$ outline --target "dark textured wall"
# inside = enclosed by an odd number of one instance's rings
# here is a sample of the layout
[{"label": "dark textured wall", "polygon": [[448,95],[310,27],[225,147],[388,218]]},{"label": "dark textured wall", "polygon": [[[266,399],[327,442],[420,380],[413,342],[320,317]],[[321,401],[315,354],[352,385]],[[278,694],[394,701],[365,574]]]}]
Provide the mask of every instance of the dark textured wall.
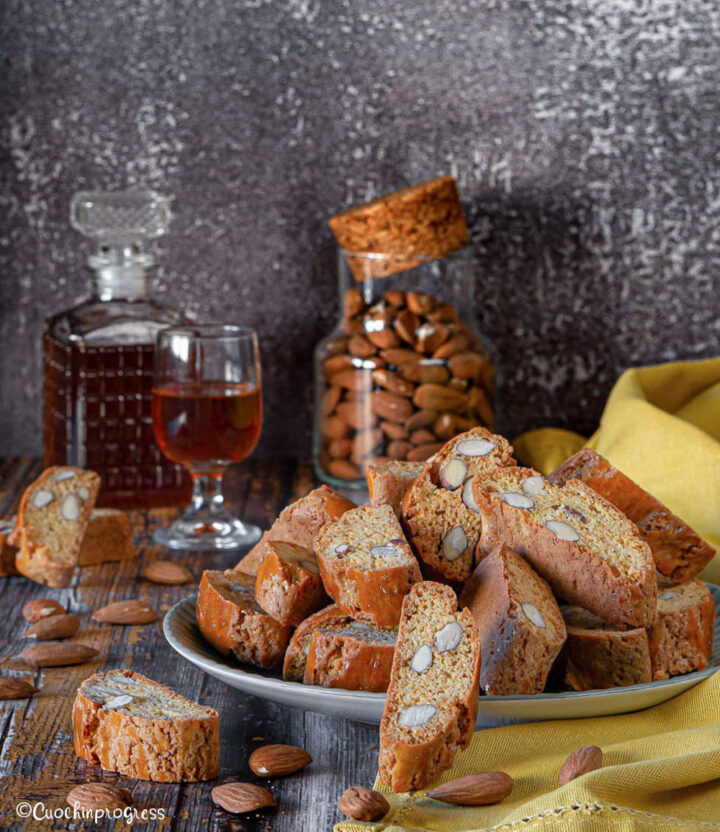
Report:
[{"label": "dark textured wall", "polygon": [[88,283],[82,267],[88,248],[67,223],[68,200],[75,189],[145,185],[175,195],[173,233],[155,247],[160,259],[159,295],[209,318],[236,319],[259,329],[264,356],[268,416],[263,441],[266,452],[308,451],[312,345],[334,322],[336,288],[328,215],[350,203],[448,171],[457,177],[480,254],[476,315],[504,357],[510,433],[547,423],[590,431],[615,376],[629,364],[713,355],[720,351],[718,112],[720,8],[715,0],[407,0],[393,3],[370,0],[102,0],[55,2],[3,0],[2,13],[2,175],[0,247],[0,453],[40,450],[40,339],[44,317],[80,299]]}]

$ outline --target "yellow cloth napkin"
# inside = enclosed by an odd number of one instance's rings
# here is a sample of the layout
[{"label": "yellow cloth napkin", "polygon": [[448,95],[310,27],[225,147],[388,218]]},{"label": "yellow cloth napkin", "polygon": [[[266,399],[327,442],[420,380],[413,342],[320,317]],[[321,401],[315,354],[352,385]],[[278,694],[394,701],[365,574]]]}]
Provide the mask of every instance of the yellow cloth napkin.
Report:
[{"label": "yellow cloth napkin", "polygon": [[[382,786],[375,785],[391,802],[391,811],[381,823],[342,822],[336,825],[336,832],[348,832],[432,830],[436,832],[618,832],[709,832],[720,828],[720,673],[662,705],[627,715],[515,725],[475,732],[470,748],[457,756],[454,768],[439,779],[438,783],[476,772],[504,770],[516,780],[512,794],[499,805],[482,807],[455,807],[424,798],[420,792],[394,795]],[[600,745],[604,753],[603,767],[562,787],[557,786],[557,774],[568,754],[582,744]]]},{"label": "yellow cloth napkin", "polygon": [[[720,548],[720,358],[701,361],[671,363],[627,370],[616,383],[608,399],[598,431],[588,440],[570,431],[546,428],[524,434],[514,441],[517,458],[523,463],[547,474],[583,446],[592,448],[661,501],[690,525],[716,548]],[[720,560],[717,556],[700,575],[706,580],[720,584]]]},{"label": "yellow cloth napkin", "polygon": [[[720,673],[664,705],[627,715],[507,726],[476,733],[468,751],[457,756],[454,768],[442,775],[440,783],[471,773],[501,769],[515,777],[515,790],[507,800],[495,807],[453,807],[423,798],[420,793],[396,796],[376,784],[391,802],[392,812],[379,824],[345,821],[336,826],[337,832],[428,830],[435,832],[544,832],[550,830],[597,832],[701,832],[720,829]],[[720,547],[720,362],[719,358],[705,361],[679,362],[625,371],[611,392],[598,430],[589,441],[569,431],[547,428],[522,435],[514,443],[518,460],[546,474],[582,446],[592,447],[668,506],[716,547]],[[568,753],[584,744],[599,744],[605,752],[605,767],[557,789],[557,774]],[[720,568],[717,556],[701,575],[707,580],[720,584]]]}]

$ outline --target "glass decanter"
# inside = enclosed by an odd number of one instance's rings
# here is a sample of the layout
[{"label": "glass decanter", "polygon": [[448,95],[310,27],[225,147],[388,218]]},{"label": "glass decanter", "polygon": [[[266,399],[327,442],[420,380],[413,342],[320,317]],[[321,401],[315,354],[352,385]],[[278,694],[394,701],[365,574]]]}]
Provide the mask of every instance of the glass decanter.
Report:
[{"label": "glass decanter", "polygon": [[190,481],[183,467],[163,457],[153,435],[151,406],[155,340],[159,329],[188,321],[184,314],[151,297],[154,258],[141,249],[142,243],[166,233],[171,216],[168,198],[149,190],[119,192],[78,192],[72,199],[70,217],[72,227],[98,242],[98,251],[87,259],[93,278],[90,297],[74,307],[48,319],[44,336],[44,466],[68,464],[95,470],[102,476],[99,504],[122,507],[176,505],[189,499]]}]

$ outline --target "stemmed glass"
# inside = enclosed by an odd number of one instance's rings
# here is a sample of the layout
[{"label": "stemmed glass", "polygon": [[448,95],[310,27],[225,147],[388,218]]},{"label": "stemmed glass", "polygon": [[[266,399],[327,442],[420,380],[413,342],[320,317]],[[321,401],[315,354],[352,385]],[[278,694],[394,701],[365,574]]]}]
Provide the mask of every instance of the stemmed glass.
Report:
[{"label": "stemmed glass", "polygon": [[262,536],[259,529],[232,516],[225,507],[222,489],[222,475],[229,464],[246,459],[255,448],[261,432],[262,418],[261,373],[257,336],[253,330],[245,327],[216,324],[191,325],[169,327],[157,333],[152,408],[153,429],[157,443],[165,456],[189,470],[193,486],[192,502],[182,518],[169,526],[158,528],[153,537],[156,542],[174,549],[196,550],[207,549],[235,549],[255,543]]}]

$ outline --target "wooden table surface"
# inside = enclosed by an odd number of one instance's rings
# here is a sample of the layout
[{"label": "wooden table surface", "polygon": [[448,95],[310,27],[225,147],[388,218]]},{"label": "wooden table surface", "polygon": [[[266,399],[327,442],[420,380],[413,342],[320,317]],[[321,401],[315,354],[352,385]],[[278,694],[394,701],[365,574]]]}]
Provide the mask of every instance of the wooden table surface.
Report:
[{"label": "wooden table surface", "polygon": [[[47,811],[64,806],[68,790],[80,782],[101,781],[116,783],[131,790],[137,808],[164,807],[168,818],[141,826],[146,830],[165,829],[193,832],[212,830],[280,832],[313,832],[330,829],[342,816],[335,806],[345,787],[354,784],[372,785],[377,763],[377,728],[274,705],[235,690],[197,670],[168,647],[162,633],[161,614],[194,590],[194,586],[164,587],[140,579],[143,566],[156,559],[176,559],[189,567],[198,580],[204,568],[231,568],[239,558],[239,553],[201,554],[173,553],[151,544],[150,534],[158,524],[170,521],[176,512],[164,510],[131,512],[138,553],[133,562],[82,568],[68,589],[50,589],[21,577],[0,578],[0,639],[3,674],[21,675],[41,689],[32,699],[0,702],[0,829],[17,830],[84,828],[103,830],[129,828],[113,821],[69,827],[67,821],[19,820],[14,807],[22,801],[42,801]],[[196,701],[219,710],[221,731],[221,772],[217,782],[185,784],[156,784],[120,776],[75,758],[72,746],[71,710],[77,685],[98,669],[132,668]],[[309,462],[254,460],[229,471],[225,479],[229,505],[244,519],[266,528],[282,507],[315,485]],[[83,621],[75,639],[99,649],[98,659],[80,666],[33,671],[15,659],[28,643],[21,637],[27,625],[20,613],[24,603],[35,597],[54,598]],[[246,765],[250,751],[264,743],[291,743],[305,748],[315,759],[309,768],[293,776],[260,781]],[[227,779],[258,782],[270,789],[279,807],[248,816],[233,816],[211,804],[211,787]],[[113,600],[138,598],[153,603],[160,618],[150,625],[127,627],[96,624],[89,619],[93,611]],[[39,462],[26,459],[0,460],[0,517],[12,515],[24,486],[40,472]]]}]

